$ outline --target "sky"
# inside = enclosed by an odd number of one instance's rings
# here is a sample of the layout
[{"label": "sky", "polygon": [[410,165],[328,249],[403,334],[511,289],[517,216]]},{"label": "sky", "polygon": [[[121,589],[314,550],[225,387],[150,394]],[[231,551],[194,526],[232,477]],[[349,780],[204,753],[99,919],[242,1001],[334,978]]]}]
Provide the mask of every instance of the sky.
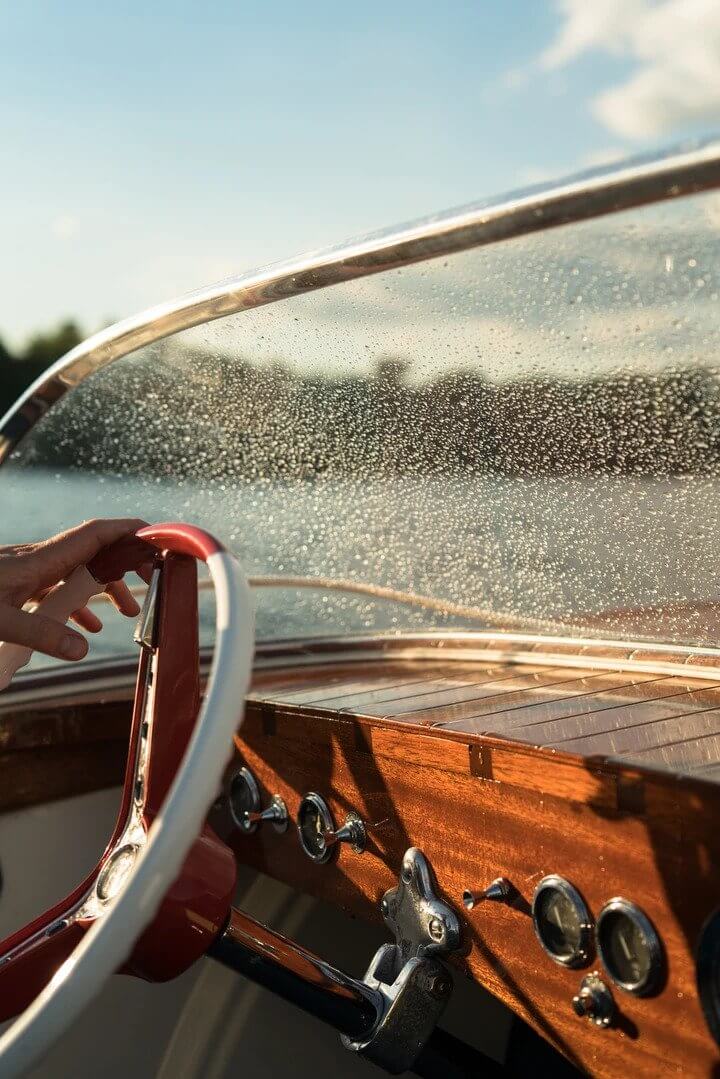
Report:
[{"label": "sky", "polygon": [[419,0],[367,1],[362,5],[224,0],[109,3],[105,0],[0,0],[0,337],[17,347],[34,331],[74,316],[87,331],[217,279],[388,225],[695,136],[720,132],[720,4],[715,0]]}]

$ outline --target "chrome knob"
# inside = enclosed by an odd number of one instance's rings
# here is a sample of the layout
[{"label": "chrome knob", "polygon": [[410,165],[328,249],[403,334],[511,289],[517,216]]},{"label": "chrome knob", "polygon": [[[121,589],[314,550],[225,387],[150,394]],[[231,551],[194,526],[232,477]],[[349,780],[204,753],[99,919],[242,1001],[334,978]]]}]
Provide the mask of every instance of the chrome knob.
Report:
[{"label": "chrome knob", "polygon": [[242,766],[233,777],[230,785],[229,800],[231,814],[236,825],[245,834],[253,834],[260,823],[270,823],[277,832],[284,832],[288,825],[288,815],[285,803],[279,795],[274,795],[266,808],[261,808],[261,799],[259,787],[254,775],[248,768]]},{"label": "chrome knob", "polygon": [[302,800],[298,809],[297,820],[298,835],[304,852],[316,863],[328,862],[338,844],[347,843],[358,853],[364,849],[366,841],[366,829],[361,819],[355,814],[350,814],[340,828],[336,828],[330,809],[324,799],[314,792],[310,792]]},{"label": "chrome knob", "polygon": [[274,795],[269,806],[262,810],[245,812],[242,819],[245,831],[250,826],[265,822],[272,823],[277,831],[285,831],[288,824],[288,814],[286,804],[280,796]]},{"label": "chrome knob", "polygon": [[365,827],[361,819],[354,815],[349,815],[342,826],[336,830],[323,833],[322,837],[327,847],[332,847],[341,842],[349,843],[357,852],[361,852],[365,847],[366,839],[366,832]]},{"label": "chrome knob", "polygon": [[476,905],[483,901],[489,901],[505,903],[512,897],[514,888],[506,878],[498,877],[489,884],[485,889],[478,891],[467,889],[463,891],[462,898],[463,904],[467,910],[473,910]]},{"label": "chrome knob", "polygon": [[608,1027],[612,1023],[615,1007],[612,995],[596,970],[583,978],[579,992],[572,999],[573,1009],[578,1016],[587,1019],[595,1025],[604,1028]]}]

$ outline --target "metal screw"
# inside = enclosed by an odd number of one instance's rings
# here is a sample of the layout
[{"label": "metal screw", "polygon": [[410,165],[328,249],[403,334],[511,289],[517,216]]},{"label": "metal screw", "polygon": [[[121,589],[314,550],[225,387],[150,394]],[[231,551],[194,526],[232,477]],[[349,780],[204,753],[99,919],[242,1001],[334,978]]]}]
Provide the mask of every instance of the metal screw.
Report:
[{"label": "metal screw", "polygon": [[430,935],[435,940],[441,940],[445,931],[445,927],[443,922],[439,917],[434,917],[430,920],[428,928]]},{"label": "metal screw", "polygon": [[431,994],[438,998],[446,996],[450,988],[450,983],[447,979],[440,975],[436,975],[430,980],[429,990]]},{"label": "metal screw", "polygon": [[387,915],[389,911],[389,907],[387,899],[383,898],[381,902],[381,911],[384,916],[388,916]]}]

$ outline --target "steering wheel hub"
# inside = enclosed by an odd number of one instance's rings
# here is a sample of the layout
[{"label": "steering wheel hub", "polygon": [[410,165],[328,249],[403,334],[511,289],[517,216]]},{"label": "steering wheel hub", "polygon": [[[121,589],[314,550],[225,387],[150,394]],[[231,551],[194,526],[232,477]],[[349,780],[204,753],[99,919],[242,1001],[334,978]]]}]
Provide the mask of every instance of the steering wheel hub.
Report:
[{"label": "steering wheel hub", "polygon": [[106,861],[98,877],[96,887],[96,894],[101,901],[106,902],[114,899],[121,890],[132,872],[140,848],[134,844],[127,844],[114,851]]}]

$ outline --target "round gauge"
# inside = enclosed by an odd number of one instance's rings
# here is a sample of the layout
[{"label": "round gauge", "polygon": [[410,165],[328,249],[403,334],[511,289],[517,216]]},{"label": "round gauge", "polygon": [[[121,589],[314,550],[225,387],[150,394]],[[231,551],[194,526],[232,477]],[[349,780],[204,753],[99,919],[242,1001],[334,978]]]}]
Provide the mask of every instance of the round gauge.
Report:
[{"label": "round gauge", "polygon": [[598,950],[605,969],[614,982],[623,990],[639,995],[647,995],[657,987],[662,973],[663,960],[662,947],[657,932],[645,914],[636,906],[627,900],[619,897],[611,900],[605,905],[598,916],[596,934]]},{"label": "round gauge", "polygon": [[313,861],[320,863],[328,861],[332,854],[333,846],[327,843],[326,836],[335,832],[335,824],[328,806],[319,794],[310,792],[302,800],[299,807],[297,817],[297,825],[300,841],[304,851]]},{"label": "round gauge", "polygon": [[590,960],[592,952],[592,922],[587,906],[578,891],[565,879],[555,874],[542,879],[535,890],[532,909],[533,920],[536,934],[544,950],[555,962],[568,967],[580,967]]},{"label": "round gauge", "polygon": [[248,814],[258,812],[260,808],[260,791],[256,780],[252,772],[247,767],[241,767],[233,777],[230,784],[229,799],[230,810],[234,821],[238,828],[246,834],[251,834],[257,829],[257,823],[248,820]]},{"label": "round gauge", "polygon": [[718,909],[705,922],[700,935],[697,952],[697,979],[698,989],[707,1024],[716,1042],[720,1045],[720,909]]}]

